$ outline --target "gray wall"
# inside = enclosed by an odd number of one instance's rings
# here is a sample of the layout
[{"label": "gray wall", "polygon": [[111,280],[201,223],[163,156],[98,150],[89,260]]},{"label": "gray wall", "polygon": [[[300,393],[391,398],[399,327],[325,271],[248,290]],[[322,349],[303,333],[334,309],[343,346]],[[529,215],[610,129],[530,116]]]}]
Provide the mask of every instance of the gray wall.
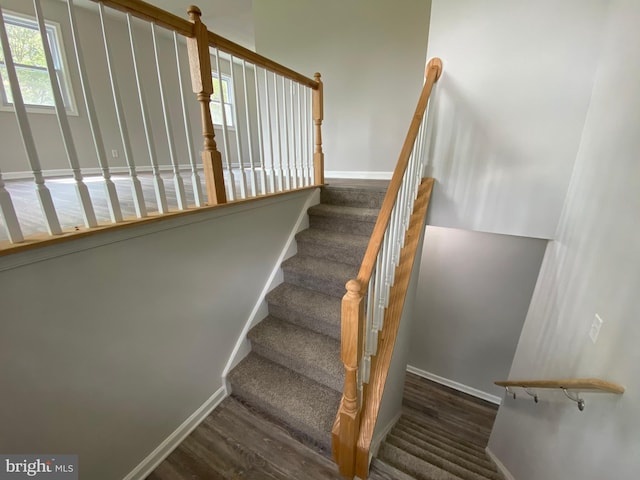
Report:
[{"label": "gray wall", "polygon": [[543,240],[427,226],[421,262],[418,287],[408,362],[411,366],[493,395],[501,395],[501,389],[493,385],[494,381],[506,378],[531,298],[547,242]]},{"label": "gray wall", "polygon": [[[626,386],[624,395],[584,394],[586,409],[582,413],[560,393],[543,393],[540,405],[526,400],[507,400],[500,409],[489,446],[518,480],[573,478],[595,480],[605,478],[626,479],[637,478],[640,465],[638,446],[640,427],[640,297],[640,226],[638,222],[640,207],[640,165],[638,161],[640,120],[640,68],[638,61],[640,54],[640,4],[634,0],[611,1],[604,25],[601,55],[596,59],[597,73],[573,177],[560,223],[557,240],[548,246],[539,280],[517,349],[510,374],[511,378],[598,377]],[[604,321],[597,344],[590,342],[589,331],[596,312]]]},{"label": "gray wall", "polygon": [[[122,478],[222,386],[222,372],[238,337],[253,308],[310,193],[302,192],[277,199],[230,207],[96,236],[23,255],[0,258],[0,388],[0,451],[7,453],[40,452],[79,453],[81,478],[107,480]],[[37,261],[54,251],[61,256]]]},{"label": "gray wall", "polygon": [[433,0],[427,56],[441,56],[445,70],[437,85],[432,111],[434,130],[429,175],[437,179],[429,221],[432,225],[542,238],[553,238],[571,175],[589,102],[600,42],[602,25],[607,0],[543,0],[532,2],[496,0]]},{"label": "gray wall", "polygon": [[326,169],[330,171],[389,172],[393,170],[419,96],[424,74],[430,4],[430,0],[404,0],[392,2],[380,0],[331,0],[319,2],[310,0],[272,0],[268,2],[253,2],[255,29],[255,44],[258,52],[309,76],[318,70],[325,83],[325,115],[323,134]]}]

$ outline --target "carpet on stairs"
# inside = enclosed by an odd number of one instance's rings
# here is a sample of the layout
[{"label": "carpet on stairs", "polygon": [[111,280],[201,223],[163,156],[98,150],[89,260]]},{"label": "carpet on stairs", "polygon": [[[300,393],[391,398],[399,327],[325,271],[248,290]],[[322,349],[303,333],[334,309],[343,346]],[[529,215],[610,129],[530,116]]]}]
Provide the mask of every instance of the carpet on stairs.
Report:
[{"label": "carpet on stairs", "polygon": [[340,305],[347,281],[356,276],[386,191],[386,185],[346,184],[321,188],[321,203],[308,209],[309,228],[296,234],[297,253],[282,263],[284,282],[272,290],[266,297],[269,314],[247,334],[253,349],[230,373],[228,377],[234,399],[247,407],[260,412],[287,428],[291,435],[326,455],[330,454],[331,430],[337,411],[344,382],[344,369],[340,359]]},{"label": "carpet on stairs", "polygon": [[415,479],[422,480],[505,480],[493,463],[486,455],[485,450],[497,411],[497,406],[407,372],[403,400],[402,416],[380,446],[377,457],[372,461],[370,479],[381,480],[396,478],[403,480]]}]

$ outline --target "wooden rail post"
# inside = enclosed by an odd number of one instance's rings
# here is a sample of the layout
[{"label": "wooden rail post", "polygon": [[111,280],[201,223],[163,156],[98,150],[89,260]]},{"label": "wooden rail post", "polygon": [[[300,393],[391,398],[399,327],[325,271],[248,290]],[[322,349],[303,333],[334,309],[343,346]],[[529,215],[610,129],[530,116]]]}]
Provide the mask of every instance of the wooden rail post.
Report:
[{"label": "wooden rail post", "polygon": [[211,63],[209,51],[208,32],[206,25],[201,22],[201,10],[196,6],[190,6],[187,11],[193,24],[193,37],[187,37],[187,42],[192,83],[193,90],[200,102],[203,133],[204,140],[203,144],[202,159],[209,205],[223,204],[227,202],[225,189],[221,154],[217,148],[210,108],[210,98],[213,93],[213,85]]},{"label": "wooden rail post", "polygon": [[316,72],[314,75],[314,79],[319,83],[318,88],[313,90],[313,101],[312,105],[313,109],[313,116],[315,136],[314,163],[314,178],[316,186],[324,184],[324,154],[322,148],[322,137],[321,128],[323,120],[323,85],[320,73]]},{"label": "wooden rail post", "polygon": [[350,280],[346,285],[347,292],[342,301],[341,348],[341,358],[345,368],[345,382],[344,391],[338,414],[339,420],[339,434],[332,440],[338,444],[333,446],[335,460],[339,467],[340,474],[348,478],[353,478],[355,471],[355,464],[357,441],[359,432],[361,407],[358,397],[358,363],[363,350],[362,333],[364,314],[364,297],[361,284],[358,280]]}]

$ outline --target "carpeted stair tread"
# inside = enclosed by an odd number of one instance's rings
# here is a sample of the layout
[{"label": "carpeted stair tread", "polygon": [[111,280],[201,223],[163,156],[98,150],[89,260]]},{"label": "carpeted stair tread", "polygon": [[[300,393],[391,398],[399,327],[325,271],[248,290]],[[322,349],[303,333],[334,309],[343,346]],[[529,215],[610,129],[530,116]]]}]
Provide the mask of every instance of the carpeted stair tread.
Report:
[{"label": "carpeted stair tread", "polygon": [[449,436],[461,440],[478,449],[484,449],[488,443],[488,436],[473,431],[472,428],[445,416],[438,416],[436,411],[435,416],[427,414],[421,411],[420,412],[403,406],[403,417],[409,418],[417,425],[427,430],[434,429],[446,436]]},{"label": "carpeted stair tread", "polygon": [[344,368],[340,358],[340,342],[333,338],[309,330],[272,316],[269,316],[251,330],[248,335],[252,345],[252,350],[259,355],[308,377],[337,391],[342,389],[344,382]]},{"label": "carpeted stair tread", "polygon": [[327,186],[321,189],[321,203],[328,204],[367,208],[379,209],[383,202],[386,191],[386,188],[380,187],[366,188],[339,186]]},{"label": "carpeted stair tread", "polygon": [[331,431],[341,396],[338,392],[284,367],[251,352],[229,375],[228,379],[232,387],[232,395],[252,407],[274,417],[303,437],[316,443],[326,451],[330,451]]},{"label": "carpeted stair tread", "polygon": [[422,440],[405,432],[394,429],[387,437],[386,441],[400,448],[402,448],[413,455],[451,472],[467,480],[476,480],[480,479],[501,480],[494,468],[476,463],[476,458],[464,456],[458,453],[443,449]]},{"label": "carpeted stair tread", "polygon": [[379,211],[378,209],[372,209],[344,206],[324,204],[319,204],[308,209],[309,221],[309,226],[313,228],[370,237],[373,231]]},{"label": "carpeted stair tread", "polygon": [[415,480],[415,478],[402,471],[397,469],[378,458],[373,458],[368,479],[371,480]]},{"label": "carpeted stair tread", "polygon": [[345,285],[349,279],[356,278],[359,267],[338,262],[334,262],[322,259],[297,254],[282,263],[285,282],[291,283],[306,288],[315,290],[328,295],[341,298],[346,292]]},{"label": "carpeted stair tread", "polygon": [[499,477],[493,472],[488,472],[491,476],[487,476],[468,469],[464,465],[459,462],[453,462],[436,454],[429,450],[425,450],[416,445],[411,442],[392,435],[388,435],[385,441],[387,444],[392,445],[426,462],[450,473],[464,480],[495,480]]},{"label": "carpeted stair tread", "polygon": [[311,228],[302,231],[296,235],[297,248],[299,254],[347,264],[354,265],[359,267],[369,242],[369,238],[364,236],[330,231],[319,229]]},{"label": "carpeted stair tread", "polygon": [[388,443],[384,442],[381,446],[377,457],[386,463],[404,472],[418,480],[464,480],[459,477],[451,473],[414,456],[402,449]]},{"label": "carpeted stair tread", "polygon": [[267,294],[266,299],[269,305],[270,314],[322,334],[328,335],[335,339],[340,339],[340,321],[341,299],[318,292],[289,283],[282,283]]},{"label": "carpeted stair tread", "polygon": [[493,464],[487,457],[484,451],[464,444],[458,439],[453,439],[442,435],[432,429],[428,431],[414,425],[401,422],[398,422],[393,430],[395,434],[405,434],[410,436],[420,442],[425,442],[436,448],[447,451],[454,455],[457,455],[468,460],[491,470],[493,469]]}]

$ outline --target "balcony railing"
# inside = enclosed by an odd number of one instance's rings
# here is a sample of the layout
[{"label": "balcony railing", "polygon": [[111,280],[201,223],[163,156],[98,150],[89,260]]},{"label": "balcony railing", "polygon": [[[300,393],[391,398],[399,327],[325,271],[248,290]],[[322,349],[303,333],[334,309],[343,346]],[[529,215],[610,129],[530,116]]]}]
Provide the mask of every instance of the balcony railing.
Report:
[{"label": "balcony railing", "polygon": [[[72,0],[33,0],[33,9],[9,13],[0,0],[0,42],[3,54],[1,65],[3,100],[11,98],[18,135],[3,139],[3,148],[12,152],[23,151],[23,159],[12,158],[11,172],[0,162],[0,254],[20,250],[49,240],[79,235],[120,224],[133,224],[160,215],[240,201],[324,184],[321,130],[323,111],[321,74],[309,78],[209,31],[202,21],[198,7],[189,8],[189,21],[138,0],[105,0],[80,7]],[[21,76],[15,32],[5,26],[4,15],[24,15],[35,19],[44,55],[43,65],[37,66],[48,78],[57,124],[41,113],[35,113],[23,98],[26,80]],[[82,93],[78,118],[67,111],[65,86],[60,83],[60,66],[46,29],[50,20],[59,23],[64,41],[62,56],[69,59],[71,90]],[[21,207],[28,204],[14,180],[3,180],[2,170],[6,178],[29,177],[37,208]],[[52,173],[67,177],[51,191]],[[49,145],[57,130],[62,141],[62,149]],[[202,133],[201,154],[197,154],[196,140],[198,128]],[[50,154],[58,149],[65,153],[58,156]],[[25,166],[16,173],[15,163]]]}]

